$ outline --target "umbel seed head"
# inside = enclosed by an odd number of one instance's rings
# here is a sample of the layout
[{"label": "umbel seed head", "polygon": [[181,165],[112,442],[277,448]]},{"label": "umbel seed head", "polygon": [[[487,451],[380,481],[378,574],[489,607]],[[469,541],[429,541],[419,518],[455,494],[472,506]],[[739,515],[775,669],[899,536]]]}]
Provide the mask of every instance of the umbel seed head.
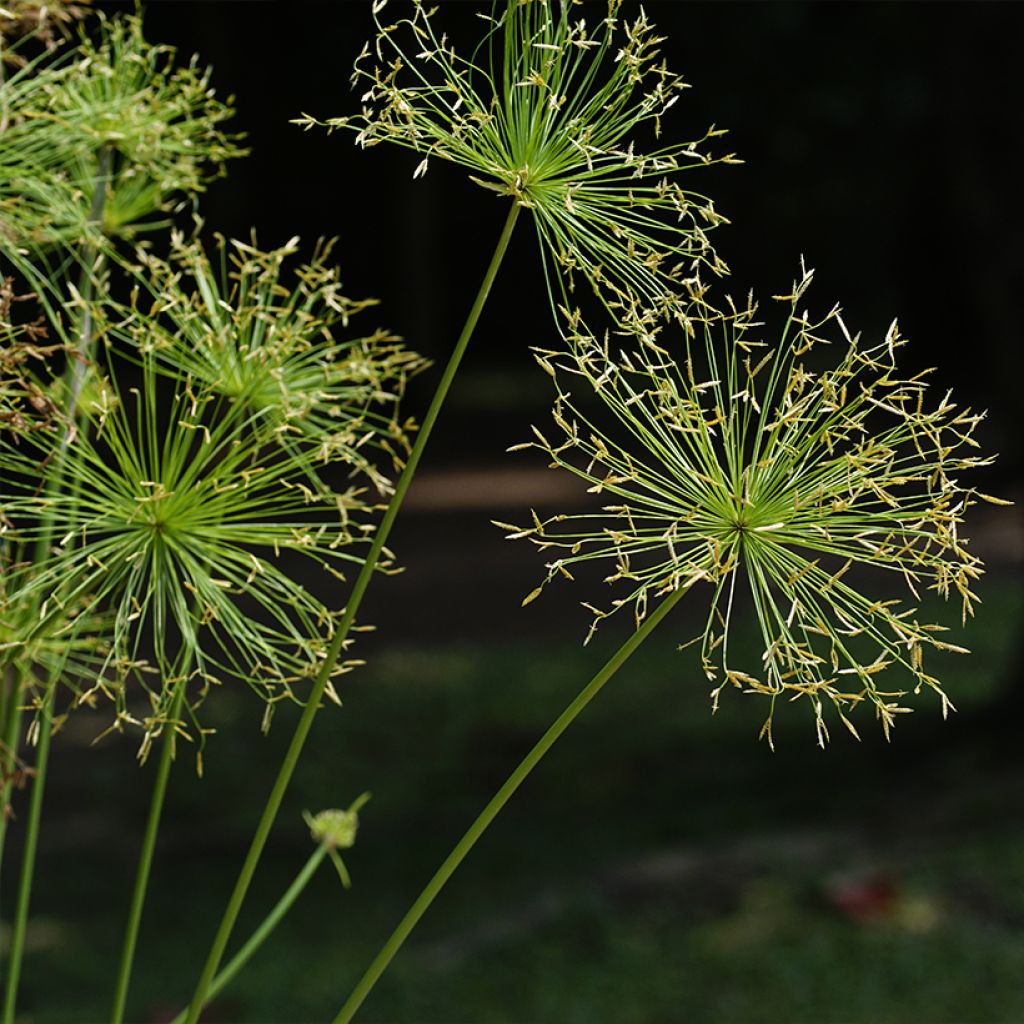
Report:
[{"label": "umbel seed head", "polygon": [[693,140],[670,141],[662,137],[662,119],[687,86],[659,57],[660,38],[642,10],[632,22],[620,17],[620,0],[585,7],[541,0],[508,0],[483,17],[489,29],[470,57],[462,56],[435,23],[437,9],[415,0],[411,16],[386,25],[379,19],[385,3],[373,5],[378,34],[357,59],[352,84],[361,91],[361,114],[318,120],[305,114],[296,124],[355,130],[357,144],[366,148],[386,141],[409,149],[421,156],[413,177],[422,176],[434,158],[462,165],[477,184],[532,211],[536,224],[553,304],[580,280],[588,282],[602,301],[621,316],[647,323],[680,314],[681,300],[703,267],[720,274],[726,269],[711,245],[707,232],[725,221],[707,197],[689,188],[694,170],[718,162],[739,162],[731,155],[713,157],[707,147],[722,131],[713,126]]},{"label": "umbel seed head", "polygon": [[[972,587],[983,570],[963,534],[964,514],[978,500],[997,500],[959,483],[961,473],[989,464],[972,435],[984,415],[958,407],[949,392],[935,400],[924,373],[901,377],[895,361],[904,342],[894,322],[882,340],[869,346],[848,332],[838,307],[815,319],[800,307],[812,274],[805,270],[789,295],[774,297],[789,307],[778,342],[767,343],[755,304],[718,311],[706,305],[690,313],[693,332],[672,343],[652,333],[597,339],[576,316],[570,324],[570,351],[537,353],[558,388],[553,415],[558,441],[535,429],[535,440],[520,447],[540,449],[608,500],[599,512],[552,517],[512,531],[550,554],[547,581],[572,575],[573,566],[598,559],[612,567],[606,581],[621,592],[606,610],[589,605],[597,623],[621,607],[632,607],[639,624],[651,600],[702,584],[712,594],[706,628],[696,638],[715,707],[726,687],[766,697],[770,707],[763,734],[770,740],[774,712],[779,700],[802,700],[812,708],[820,744],[825,744],[831,714],[857,735],[849,714],[861,703],[872,707],[887,735],[908,693],[928,689],[938,695],[944,712],[951,706],[938,680],[923,667],[926,650],[966,652],[940,638],[946,627],[922,620],[917,605],[927,591],[960,597],[964,621],[977,603]],[[761,656],[755,664],[739,664],[729,642],[742,605],[759,624]],[[871,576],[889,576],[889,586],[872,595],[864,589]]]}]

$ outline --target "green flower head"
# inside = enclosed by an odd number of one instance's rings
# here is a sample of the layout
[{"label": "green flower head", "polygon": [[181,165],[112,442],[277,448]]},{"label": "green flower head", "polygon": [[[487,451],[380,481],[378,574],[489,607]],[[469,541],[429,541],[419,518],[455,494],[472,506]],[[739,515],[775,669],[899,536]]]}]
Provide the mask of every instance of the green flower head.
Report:
[{"label": "green flower head", "polygon": [[[860,703],[872,705],[887,735],[906,693],[926,687],[939,695],[944,710],[950,705],[938,681],[923,668],[924,649],[964,650],[939,638],[943,627],[919,620],[916,604],[924,589],[960,597],[965,619],[976,601],[971,586],[983,570],[961,533],[964,513],[982,493],[960,487],[959,474],[992,461],[974,454],[973,433],[982,416],[956,407],[949,394],[932,402],[923,373],[905,380],[898,375],[894,356],[904,343],[894,322],[882,342],[867,347],[848,333],[837,306],[817,321],[797,309],[812,275],[806,272],[789,295],[776,297],[790,307],[778,343],[765,343],[753,304],[721,315],[707,308],[676,356],[648,336],[627,356],[587,332],[578,320],[571,353],[538,355],[559,389],[553,416],[562,439],[550,442],[540,431],[527,447],[540,449],[612,501],[599,512],[557,516],[514,532],[553,554],[547,581],[593,559],[612,566],[607,580],[624,591],[607,611],[591,607],[597,621],[626,605],[642,620],[650,600],[704,583],[711,593],[711,611],[699,643],[715,706],[726,686],[767,697],[771,707],[764,731],[771,741],[772,712],[780,698],[806,699],[813,709],[820,743],[826,742],[830,709],[857,735],[848,715]],[[761,632],[761,662],[737,665],[728,641],[737,610],[751,606]],[[911,603],[890,596],[891,587],[872,597],[865,592],[865,567],[888,574],[910,591]]]},{"label": "green flower head", "polygon": [[338,850],[351,848],[355,845],[359,824],[359,811],[370,799],[370,793],[362,793],[350,806],[347,810],[335,809],[324,810],[314,816],[308,812],[304,812],[303,817],[310,830],[312,839],[324,849],[333,862],[345,889],[351,888],[351,877]]},{"label": "green flower head", "polygon": [[[620,16],[621,0],[593,5],[602,15],[589,24],[584,6],[544,0],[506,0],[486,19],[492,27],[469,60],[459,55],[434,25],[434,10],[415,0],[411,16],[385,26],[378,18],[386,2],[374,3],[379,34],[357,61],[353,83],[364,90],[362,114],[319,122],[305,115],[297,124],[352,128],[361,147],[390,141],[422,155],[414,176],[423,174],[434,157],[467,167],[475,182],[533,211],[554,306],[562,300],[554,290],[582,275],[610,307],[644,320],[680,311],[679,291],[705,265],[720,273],[726,269],[714,252],[706,232],[724,221],[708,198],[683,188],[676,178],[715,161],[702,147],[721,131],[712,128],[696,141],[662,142],[662,118],[686,86],[658,57],[659,38],[643,11],[630,23]],[[645,151],[637,130],[647,128],[655,139],[653,149]]]},{"label": "green flower head", "polygon": [[[33,392],[46,396],[53,410],[0,450],[0,522],[8,563],[0,638],[18,629],[2,660],[44,649],[49,636],[105,652],[82,701],[104,692],[115,699],[119,724],[144,719],[146,744],[166,723],[177,685],[186,680],[193,712],[212,682],[245,679],[269,704],[302,694],[319,671],[332,638],[334,594],[347,566],[359,564],[373,530],[371,512],[354,474],[387,491],[389,481],[372,456],[377,445],[394,461],[405,444],[396,406],[406,375],[424,364],[383,332],[347,343],[331,333],[362,305],[343,298],[321,252],[286,288],[279,265],[295,246],[267,254],[247,245],[234,246],[234,263],[222,243],[223,274],[214,274],[200,248],[177,241],[173,265],[150,259],[132,303],[89,306],[100,344],[79,391],[64,386],[52,371],[20,374],[14,408]],[[133,679],[149,690],[150,712],[142,716],[129,701]],[[28,631],[17,608],[31,610]],[[106,635],[87,641],[100,622]]]},{"label": "green flower head", "polygon": [[[352,547],[369,536],[370,524],[357,520],[363,504],[353,489],[338,491],[318,480],[310,465],[243,408],[230,405],[208,388],[163,374],[152,356],[143,356],[139,379],[108,353],[106,374],[91,385],[79,406],[82,425],[62,451],[64,430],[58,425],[23,436],[17,450],[6,453],[1,507],[12,540],[24,546],[50,543],[48,556],[18,583],[19,591],[37,602],[40,630],[71,609],[109,613],[113,623],[108,664],[94,684],[116,700],[119,713],[127,713],[121,680],[134,675],[152,689],[152,714],[157,721],[169,705],[169,685],[186,674],[207,684],[231,677],[245,680],[269,702],[292,695],[294,685],[316,673],[330,637],[330,614],[322,601],[294,581],[298,558],[329,570],[328,581],[340,578],[344,565],[360,560]],[[59,469],[59,491],[44,482]]]}]

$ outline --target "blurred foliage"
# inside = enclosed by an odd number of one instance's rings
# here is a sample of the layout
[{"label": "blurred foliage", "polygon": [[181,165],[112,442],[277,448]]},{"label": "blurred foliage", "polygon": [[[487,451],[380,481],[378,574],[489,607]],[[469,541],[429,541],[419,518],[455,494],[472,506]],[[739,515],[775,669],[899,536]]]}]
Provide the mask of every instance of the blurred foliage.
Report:
[{"label": "blurred foliage", "polygon": [[[989,578],[983,589],[989,612],[969,630],[975,657],[955,660],[949,693],[961,710],[946,723],[929,709],[906,717],[897,743],[843,736],[823,755],[796,715],[779,725],[776,756],[755,743],[759,711],[738,700],[710,715],[706,687],[675,649],[669,627],[656,636],[591,708],[478,849],[366,1007],[365,1020],[510,1022],[603,1020],[616,1004],[616,1020],[722,1022],[944,1019],[1003,1022],[1022,1017],[1024,834],[1005,815],[1024,787],[1022,767],[971,730],[1006,669],[1012,639],[999,623],[1019,620],[1024,604],[1020,581]],[[256,923],[310,852],[301,809],[337,803],[336,780],[373,784],[375,798],[361,813],[360,843],[345,855],[354,889],[344,893],[333,871],[323,869],[263,955],[219,998],[209,1020],[247,1022],[324,1019],[458,833],[576,684],[616,646],[611,626],[586,652],[541,633],[527,646],[386,647],[346,688],[346,709],[304,761],[240,933]],[[25,1012],[37,1024],[99,1019],[106,1010],[110,954],[120,925],[120,875],[135,853],[131,827],[148,799],[145,775],[125,772],[125,751],[115,745],[90,751],[89,773],[66,771],[92,735],[76,715],[57,751],[44,876],[24,981]],[[245,728],[225,729],[211,749],[202,783],[183,770],[171,791],[131,1018],[149,1023],[168,1019],[182,993],[172,986],[198,968],[201,941],[232,878],[253,811],[238,793],[260,794],[288,736],[284,710],[266,739]],[[239,692],[225,689],[211,696],[207,713],[212,726],[259,716]]]}]

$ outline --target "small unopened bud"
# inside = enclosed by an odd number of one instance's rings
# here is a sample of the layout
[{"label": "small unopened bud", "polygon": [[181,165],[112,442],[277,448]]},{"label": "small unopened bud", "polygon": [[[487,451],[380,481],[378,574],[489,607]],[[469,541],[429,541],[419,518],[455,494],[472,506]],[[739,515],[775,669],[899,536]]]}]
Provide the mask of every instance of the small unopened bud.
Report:
[{"label": "small unopened bud", "polygon": [[303,817],[310,829],[312,838],[316,843],[324,845],[331,849],[346,849],[354,846],[359,825],[358,812],[370,798],[370,793],[363,793],[347,810],[335,809],[327,809],[314,816],[306,812]]}]

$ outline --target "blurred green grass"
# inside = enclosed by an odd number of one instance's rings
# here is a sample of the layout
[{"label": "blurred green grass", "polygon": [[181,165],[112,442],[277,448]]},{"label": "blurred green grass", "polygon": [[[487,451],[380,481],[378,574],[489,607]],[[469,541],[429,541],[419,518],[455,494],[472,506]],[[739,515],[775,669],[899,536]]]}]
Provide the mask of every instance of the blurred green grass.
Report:
[{"label": "blurred green grass", "polygon": [[[757,699],[729,694],[713,718],[692,651],[677,654],[669,634],[653,639],[606,689],[520,792],[444,893],[363,1009],[365,1022],[624,1022],[927,1021],[1008,1022],[1024,1019],[1024,830],[1019,819],[1024,769],[1012,728],[997,743],[984,715],[1008,679],[1024,603],[1021,581],[1006,576],[985,581],[985,612],[966,632],[971,658],[945,657],[941,674],[960,713],[943,725],[936,701],[923,697],[888,745],[866,719],[860,745],[840,729],[825,753],[815,746],[811,715],[802,705],[781,709],[774,755],[755,740],[765,709]],[[618,642],[611,629],[586,650],[544,636],[511,645],[408,646],[379,652],[346,683],[345,708],[324,712],[284,810],[239,933],[255,924],[305,860],[310,848],[300,811],[347,805],[360,791],[373,790],[358,844],[346,859],[356,884],[347,894],[326,866],[265,950],[211,1008],[209,1021],[317,1021],[331,1018],[370,957],[463,829],[535,738]],[[136,768],[128,741],[85,748],[86,726],[71,723],[56,751],[23,987],[22,1019],[37,1024],[101,1020],[106,1014],[150,771]],[[211,697],[207,718],[215,726],[201,783],[183,756],[170,794],[130,1005],[131,1020],[167,1021],[190,990],[290,728],[284,711],[266,739],[257,734],[259,710],[247,693],[226,690]],[[5,906],[10,908],[15,858],[5,868]]]}]

